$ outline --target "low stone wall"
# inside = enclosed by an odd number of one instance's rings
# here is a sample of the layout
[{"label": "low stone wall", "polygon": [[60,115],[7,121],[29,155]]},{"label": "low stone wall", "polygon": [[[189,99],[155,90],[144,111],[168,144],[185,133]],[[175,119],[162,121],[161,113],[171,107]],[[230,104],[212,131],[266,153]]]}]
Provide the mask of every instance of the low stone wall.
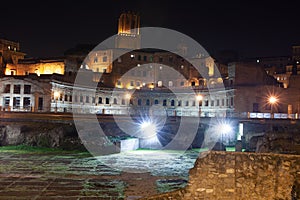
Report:
[{"label": "low stone wall", "polygon": [[159,195],[145,199],[189,199],[205,200],[209,199],[213,200],[218,199],[255,199],[260,200],[289,199],[300,199],[300,155],[290,155],[263,153],[224,152],[216,152],[212,151],[205,154],[200,155],[195,164],[194,168],[190,170],[189,182],[186,188],[169,193]]}]

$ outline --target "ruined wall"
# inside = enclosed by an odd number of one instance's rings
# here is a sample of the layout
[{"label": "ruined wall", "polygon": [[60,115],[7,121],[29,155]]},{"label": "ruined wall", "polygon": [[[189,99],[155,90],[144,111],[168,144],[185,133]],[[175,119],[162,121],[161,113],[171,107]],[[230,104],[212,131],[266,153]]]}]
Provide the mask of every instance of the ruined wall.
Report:
[{"label": "ruined wall", "polygon": [[186,188],[169,193],[147,198],[148,199],[193,199],[202,200],[229,199],[257,199],[261,200],[288,199],[292,199],[292,195],[296,199],[300,199],[300,156],[294,155],[246,153],[238,152],[210,152],[206,155],[201,154],[203,158],[199,157],[196,162],[194,168],[190,170],[189,182]]}]

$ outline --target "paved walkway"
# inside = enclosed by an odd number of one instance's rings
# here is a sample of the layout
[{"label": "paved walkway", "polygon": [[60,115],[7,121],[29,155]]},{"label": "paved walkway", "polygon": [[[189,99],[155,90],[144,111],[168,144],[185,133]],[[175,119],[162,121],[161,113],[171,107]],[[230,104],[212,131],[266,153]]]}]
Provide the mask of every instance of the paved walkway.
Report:
[{"label": "paved walkway", "polygon": [[106,156],[97,159],[92,157],[86,157],[79,154],[64,154],[56,155],[52,153],[43,154],[0,152],[0,199],[33,199],[37,200],[64,199],[72,200],[95,199],[135,199],[182,187],[185,185],[188,175],[188,171],[193,165],[197,154],[192,152],[182,155],[175,153],[150,153],[146,151],[136,151],[138,152],[125,153]]}]

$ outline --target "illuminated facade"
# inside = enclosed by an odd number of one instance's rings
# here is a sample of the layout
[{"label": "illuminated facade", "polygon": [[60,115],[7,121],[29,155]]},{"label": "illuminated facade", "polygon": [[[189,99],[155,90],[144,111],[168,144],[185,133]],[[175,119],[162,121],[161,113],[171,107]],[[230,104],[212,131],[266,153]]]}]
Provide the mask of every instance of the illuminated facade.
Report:
[{"label": "illuminated facade", "polygon": [[[158,115],[167,114],[171,116],[218,117],[225,116],[248,117],[250,113],[264,113],[277,112],[293,114],[299,112],[300,97],[285,99],[295,91],[299,93],[299,89],[283,90],[275,79],[266,72],[259,62],[238,62],[225,65],[216,63],[212,57],[201,55],[190,58],[190,62],[178,55],[173,53],[155,49],[140,49],[139,15],[131,13],[124,13],[119,17],[118,35],[115,41],[116,48],[112,49],[103,48],[84,53],[76,54],[68,53],[64,59],[31,60],[27,59],[21,60],[17,63],[7,65],[4,78],[0,78],[1,83],[0,92],[0,105],[2,109],[15,111],[95,113],[124,115],[125,114],[138,114],[156,107],[162,109],[151,111]],[[84,85],[73,87],[78,68],[86,69],[86,80],[98,82],[97,89]],[[280,102],[271,111],[266,99],[272,93],[281,95]],[[295,85],[300,81],[290,74],[289,84]],[[187,50],[186,45],[180,44],[178,50],[184,54]],[[199,73],[193,66],[200,68]]]},{"label": "illuminated facade", "polygon": [[20,52],[20,47],[19,43],[3,39],[0,39],[0,75],[4,73],[6,63],[10,63],[14,64],[18,63],[18,60],[23,59],[25,55],[25,53]]},{"label": "illuminated facade", "polygon": [[39,76],[42,74],[55,74],[53,73],[60,74],[64,75],[65,66],[64,59],[24,59],[17,62],[19,63],[13,64],[7,64],[6,67],[5,71],[5,75],[15,75],[20,76],[32,74],[36,74]]},{"label": "illuminated facade", "polygon": [[118,23],[118,34],[115,40],[115,48],[120,49],[139,49],[141,45],[140,24],[140,16],[137,14],[131,13],[127,12],[129,13],[122,13],[120,17]]}]

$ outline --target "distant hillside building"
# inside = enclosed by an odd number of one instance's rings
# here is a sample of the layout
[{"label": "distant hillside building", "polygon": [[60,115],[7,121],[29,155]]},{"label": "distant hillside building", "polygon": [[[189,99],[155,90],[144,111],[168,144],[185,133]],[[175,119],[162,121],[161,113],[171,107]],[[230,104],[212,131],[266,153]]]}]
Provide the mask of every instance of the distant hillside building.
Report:
[{"label": "distant hillside building", "polygon": [[25,53],[20,52],[20,44],[17,42],[15,42],[3,39],[0,39],[0,75],[5,73],[4,72],[6,64],[10,63],[13,64],[17,64],[18,62],[18,60],[23,59],[25,55]]}]

